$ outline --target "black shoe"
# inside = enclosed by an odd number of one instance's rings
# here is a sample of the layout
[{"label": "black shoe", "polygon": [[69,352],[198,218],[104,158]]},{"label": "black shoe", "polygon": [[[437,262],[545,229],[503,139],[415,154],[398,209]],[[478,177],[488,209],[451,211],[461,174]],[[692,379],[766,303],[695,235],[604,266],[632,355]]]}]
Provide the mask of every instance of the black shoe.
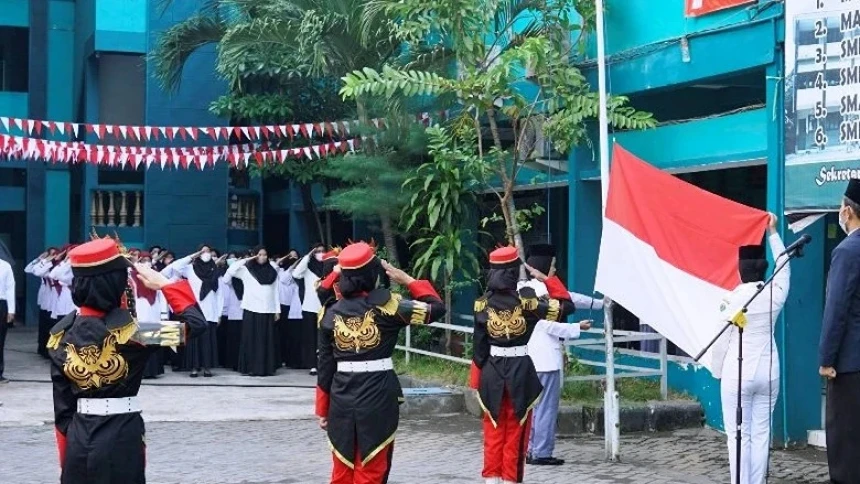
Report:
[{"label": "black shoe", "polygon": [[209,377],[213,377],[213,374],[208,370],[204,370],[203,376],[209,378]]},{"label": "black shoe", "polygon": [[196,378],[198,377],[198,373],[197,371],[193,371],[190,373],[190,377],[192,378]]},{"label": "black shoe", "polygon": [[542,458],[530,459],[526,462],[531,465],[546,466],[559,466],[564,464],[565,462],[564,460],[553,457],[548,457],[546,458]]}]

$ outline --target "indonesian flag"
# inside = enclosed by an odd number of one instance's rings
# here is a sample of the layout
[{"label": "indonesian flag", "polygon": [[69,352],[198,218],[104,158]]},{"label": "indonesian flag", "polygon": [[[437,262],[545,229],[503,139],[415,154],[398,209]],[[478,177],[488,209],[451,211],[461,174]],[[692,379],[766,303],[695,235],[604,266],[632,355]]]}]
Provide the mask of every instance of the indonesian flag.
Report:
[{"label": "indonesian flag", "polygon": [[[761,244],[769,218],[768,214],[704,191],[642,161],[616,144],[614,148],[596,279],[595,289],[627,309],[690,355],[697,355],[726,325],[719,317],[722,299],[741,282],[738,270],[738,250],[740,246]],[[710,357],[700,360],[710,370]]]}]

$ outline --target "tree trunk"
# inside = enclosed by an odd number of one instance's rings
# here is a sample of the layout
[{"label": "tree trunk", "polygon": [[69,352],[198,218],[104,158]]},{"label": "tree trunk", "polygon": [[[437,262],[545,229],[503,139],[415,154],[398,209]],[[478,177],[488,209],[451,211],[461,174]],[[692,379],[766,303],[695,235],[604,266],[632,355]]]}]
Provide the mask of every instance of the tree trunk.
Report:
[{"label": "tree trunk", "polygon": [[[501,201],[503,217],[506,225],[506,232],[509,243],[513,243],[518,249],[520,256],[524,258],[524,251],[523,242],[516,219],[516,209],[514,199],[514,191],[516,180],[511,177],[507,172],[507,162],[500,158],[496,161],[499,165],[499,174],[502,179],[504,193],[503,193]],[[487,109],[487,116],[495,147],[501,151],[502,147],[501,139],[495,115],[495,109]],[[515,145],[514,150],[519,149]]]},{"label": "tree trunk", "polygon": [[390,262],[397,267],[400,267],[400,262],[398,254],[396,236],[394,232],[390,217],[387,212],[382,212],[380,215],[381,227],[385,246],[388,253],[389,261]]},{"label": "tree trunk", "polygon": [[[452,310],[451,306],[452,292],[450,288],[450,277],[446,275],[445,282],[444,294],[446,311],[444,319],[446,324],[452,324]],[[452,331],[446,328],[445,333],[446,342],[445,344],[446,354],[448,355],[452,355]]]},{"label": "tree trunk", "polygon": [[[301,184],[301,191],[304,207],[306,211],[310,211],[315,223],[319,237],[318,241],[321,243],[325,243],[325,235],[320,215],[314,202],[310,184]],[[312,227],[308,227],[309,233]]]}]

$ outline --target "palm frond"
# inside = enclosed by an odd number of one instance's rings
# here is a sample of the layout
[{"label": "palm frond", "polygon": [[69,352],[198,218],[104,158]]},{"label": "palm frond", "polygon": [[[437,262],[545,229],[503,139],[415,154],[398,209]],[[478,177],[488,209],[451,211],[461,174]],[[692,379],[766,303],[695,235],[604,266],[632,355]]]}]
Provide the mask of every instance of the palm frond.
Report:
[{"label": "palm frond", "polygon": [[227,26],[219,16],[196,14],[186,20],[175,25],[157,37],[155,46],[148,57],[148,61],[152,63],[154,68],[154,74],[165,90],[174,91],[179,87],[184,66],[188,58],[196,51],[203,46],[221,41],[227,30]]}]

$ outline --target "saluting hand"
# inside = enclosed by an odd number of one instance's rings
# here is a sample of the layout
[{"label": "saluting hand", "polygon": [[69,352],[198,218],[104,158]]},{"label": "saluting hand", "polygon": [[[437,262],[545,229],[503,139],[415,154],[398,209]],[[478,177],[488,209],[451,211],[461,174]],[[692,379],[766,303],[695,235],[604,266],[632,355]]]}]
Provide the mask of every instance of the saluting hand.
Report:
[{"label": "saluting hand", "polygon": [[770,234],[773,234],[777,232],[777,225],[778,219],[775,214],[771,213],[769,213],[770,220],[769,221],[768,230]]},{"label": "saluting hand", "polygon": [[522,263],[531,276],[541,282],[547,281],[548,276],[531,266],[525,263]]},{"label": "saluting hand", "polygon": [[140,263],[136,263],[134,266],[137,272],[137,277],[147,288],[154,290],[160,290],[171,283],[164,275],[157,271]]},{"label": "saluting hand", "polygon": [[579,322],[580,330],[584,331],[587,330],[591,329],[593,321],[591,320],[584,320]]},{"label": "saluting hand", "polygon": [[327,428],[327,422],[328,424],[327,418],[323,417],[320,417],[319,420],[319,425],[321,429],[326,430]]},{"label": "saluting hand", "polygon": [[404,271],[395,267],[384,260],[381,260],[382,267],[386,272],[391,281],[396,283],[400,285],[407,286],[415,281],[415,279]]},{"label": "saluting hand", "polygon": [[820,367],[819,372],[820,375],[828,379],[835,379],[837,375],[835,368],[831,367]]}]

